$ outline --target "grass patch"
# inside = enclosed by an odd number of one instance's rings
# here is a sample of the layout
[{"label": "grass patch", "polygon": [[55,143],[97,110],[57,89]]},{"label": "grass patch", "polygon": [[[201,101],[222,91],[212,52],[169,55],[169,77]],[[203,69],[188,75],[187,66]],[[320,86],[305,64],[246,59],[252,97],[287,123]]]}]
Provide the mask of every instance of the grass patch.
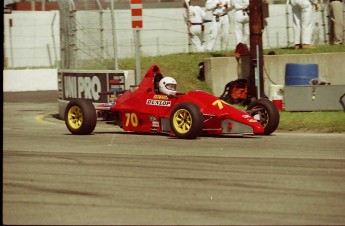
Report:
[{"label": "grass patch", "polygon": [[335,132],[345,132],[345,112],[280,112],[280,123],[278,128],[279,130],[294,131],[311,131],[332,133]]},{"label": "grass patch", "polygon": [[[201,53],[195,53],[191,54],[174,54],[161,56],[149,57],[143,57],[141,61],[141,74],[144,75],[149,68],[153,65],[158,65],[161,71],[164,76],[169,76],[173,77],[177,80],[178,84],[178,92],[186,92],[190,90],[200,89],[208,92],[212,92],[211,88],[210,88],[206,82],[198,81],[197,76],[199,75],[199,71],[198,64],[206,58],[212,56],[211,54]],[[135,69],[135,60],[131,59],[123,59],[120,63],[122,68],[127,68]]]},{"label": "grass patch", "polygon": [[290,54],[309,54],[324,53],[328,53],[345,52],[345,45],[318,45],[313,49],[298,49],[296,50],[292,48],[276,48],[268,49],[264,50],[264,54],[268,54],[271,51],[273,51],[277,54],[275,55]]}]

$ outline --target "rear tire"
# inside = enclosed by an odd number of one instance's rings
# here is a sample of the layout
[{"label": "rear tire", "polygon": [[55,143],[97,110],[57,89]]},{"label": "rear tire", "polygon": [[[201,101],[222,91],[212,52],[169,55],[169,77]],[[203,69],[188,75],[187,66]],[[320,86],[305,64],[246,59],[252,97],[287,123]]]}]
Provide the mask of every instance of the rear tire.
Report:
[{"label": "rear tire", "polygon": [[176,137],[184,139],[194,139],[198,137],[202,132],[203,128],[203,116],[199,108],[194,104],[189,102],[184,102],[186,103],[181,103],[176,106],[172,112],[170,118],[170,125],[172,129],[176,136]]},{"label": "rear tire", "polygon": [[84,99],[75,99],[70,101],[66,108],[64,117],[65,123],[68,129],[72,134],[77,135],[87,135],[91,134],[94,130],[96,126],[97,121],[97,117],[95,108],[93,104],[90,100]]},{"label": "rear tire", "polygon": [[275,105],[269,100],[267,99],[259,99],[251,102],[248,107],[247,111],[249,114],[260,122],[264,128],[264,135],[268,135],[272,133],[277,129],[279,124],[280,118],[279,112]]}]

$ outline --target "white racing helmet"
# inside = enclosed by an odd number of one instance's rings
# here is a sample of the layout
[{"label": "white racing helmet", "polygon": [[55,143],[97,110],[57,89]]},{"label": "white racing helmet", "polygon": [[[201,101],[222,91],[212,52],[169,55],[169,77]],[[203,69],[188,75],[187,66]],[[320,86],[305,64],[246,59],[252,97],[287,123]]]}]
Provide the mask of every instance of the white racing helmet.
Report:
[{"label": "white racing helmet", "polygon": [[165,77],[161,79],[159,83],[159,91],[164,94],[169,95],[175,96],[177,91],[176,90],[176,86],[177,84],[175,79],[171,77]]}]

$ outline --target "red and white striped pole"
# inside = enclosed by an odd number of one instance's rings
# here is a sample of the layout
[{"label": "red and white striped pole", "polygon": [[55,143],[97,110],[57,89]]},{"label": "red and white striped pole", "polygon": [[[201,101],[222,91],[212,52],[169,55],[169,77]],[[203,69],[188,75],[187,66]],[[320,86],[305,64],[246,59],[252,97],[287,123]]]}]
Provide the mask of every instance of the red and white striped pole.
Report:
[{"label": "red and white striped pole", "polygon": [[134,31],[135,48],[136,56],[136,77],[135,81],[137,86],[141,81],[141,75],[140,56],[140,30],[141,30],[143,26],[142,15],[142,0],[130,0],[130,4],[132,20],[132,27]]},{"label": "red and white striped pole", "polygon": [[142,14],[142,0],[131,0],[130,3],[131,12],[132,20],[132,28],[137,29],[139,29],[143,27]]}]

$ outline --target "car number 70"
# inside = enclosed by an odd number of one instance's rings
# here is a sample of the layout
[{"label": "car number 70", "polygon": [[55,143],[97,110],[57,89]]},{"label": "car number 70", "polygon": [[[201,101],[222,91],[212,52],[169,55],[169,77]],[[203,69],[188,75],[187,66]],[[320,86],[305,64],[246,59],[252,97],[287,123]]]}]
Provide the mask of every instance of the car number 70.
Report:
[{"label": "car number 70", "polygon": [[125,125],[126,127],[129,126],[130,123],[133,127],[137,127],[138,125],[138,118],[136,114],[134,113],[125,113],[126,121]]}]

